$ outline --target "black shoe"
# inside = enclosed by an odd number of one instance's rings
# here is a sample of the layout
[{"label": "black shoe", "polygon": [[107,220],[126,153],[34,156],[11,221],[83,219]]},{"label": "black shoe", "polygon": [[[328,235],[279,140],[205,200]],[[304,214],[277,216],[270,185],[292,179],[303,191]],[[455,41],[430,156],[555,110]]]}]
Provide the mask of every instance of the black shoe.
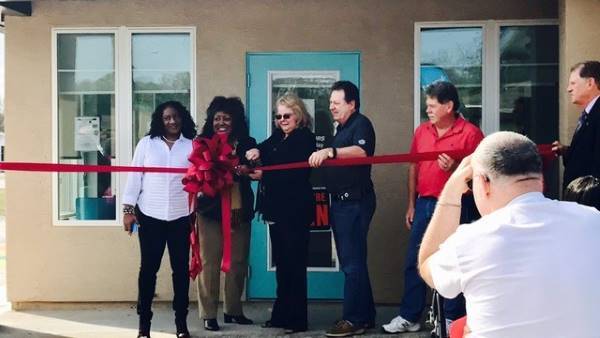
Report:
[{"label": "black shoe", "polygon": [[210,318],[212,319],[204,319],[204,329],[210,331],[219,331],[220,329],[220,328],[216,319],[214,318]]},{"label": "black shoe", "polygon": [[285,334],[291,334],[300,332],[304,332],[307,331],[307,328],[285,328],[284,331]]},{"label": "black shoe", "polygon": [[151,321],[148,319],[144,319],[140,318],[139,320],[138,331],[138,338],[150,338],[151,326]]},{"label": "black shoe", "polygon": [[229,315],[225,313],[224,314],[224,322],[227,323],[236,323],[242,325],[250,325],[254,323],[252,320],[246,317],[242,314],[243,315]]},{"label": "black shoe", "polygon": [[178,319],[177,315],[175,320],[176,332],[176,336],[179,338],[189,338],[190,336],[189,331],[187,325],[187,321],[186,316],[182,318],[180,316]]},{"label": "black shoe", "polygon": [[283,326],[273,322],[272,320],[268,320],[260,326],[263,328],[282,328]]}]

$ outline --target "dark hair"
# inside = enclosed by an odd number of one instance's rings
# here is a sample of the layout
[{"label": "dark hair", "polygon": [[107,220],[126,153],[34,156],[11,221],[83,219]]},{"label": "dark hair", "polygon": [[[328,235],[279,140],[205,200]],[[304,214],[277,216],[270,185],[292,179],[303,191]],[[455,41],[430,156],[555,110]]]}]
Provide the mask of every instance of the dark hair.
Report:
[{"label": "dark hair", "polygon": [[453,101],[453,111],[458,112],[460,105],[460,103],[457,89],[452,83],[445,81],[435,81],[426,87],[425,92],[426,96],[437,99],[437,101],[443,104]]},{"label": "dark hair", "polygon": [[593,78],[595,82],[598,89],[600,89],[600,61],[585,61],[576,64],[571,68],[571,72],[575,71],[575,70],[579,69],[579,76],[582,78]]},{"label": "dark hair", "polygon": [[150,131],[147,133],[151,138],[164,136],[165,130],[164,131],[163,113],[168,107],[175,109],[182,121],[181,132],[183,136],[189,139],[193,139],[196,135],[196,126],[187,108],[178,101],[168,101],[158,105],[152,115],[151,118]]},{"label": "dark hair", "polygon": [[572,201],[581,204],[594,207],[600,211],[600,180],[592,175],[588,175],[586,176],[580,177],[571,182],[564,191],[563,199],[567,201]]},{"label": "dark hair", "polygon": [[349,81],[337,81],[331,87],[330,91],[343,90],[344,92],[344,98],[347,103],[350,103],[351,101],[355,101],[355,110],[358,112],[360,108],[360,103],[359,90],[356,85]]},{"label": "dark hair", "polygon": [[216,113],[221,112],[225,113],[231,116],[232,120],[232,130],[229,138],[232,140],[245,138],[249,136],[249,132],[247,123],[245,119],[245,111],[243,103],[239,97],[233,97],[215,96],[207,108],[206,115],[207,115],[201,134],[204,137],[212,137],[214,133],[213,121]]}]

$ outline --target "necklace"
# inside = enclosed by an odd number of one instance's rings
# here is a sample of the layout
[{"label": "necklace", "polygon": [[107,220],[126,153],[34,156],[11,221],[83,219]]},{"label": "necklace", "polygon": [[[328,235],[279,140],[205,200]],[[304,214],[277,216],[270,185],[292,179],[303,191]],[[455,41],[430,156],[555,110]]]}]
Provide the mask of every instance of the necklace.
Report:
[{"label": "necklace", "polygon": [[170,144],[172,144],[176,142],[178,140],[174,140],[172,141],[168,139],[164,136],[162,136],[162,139],[166,142]]}]

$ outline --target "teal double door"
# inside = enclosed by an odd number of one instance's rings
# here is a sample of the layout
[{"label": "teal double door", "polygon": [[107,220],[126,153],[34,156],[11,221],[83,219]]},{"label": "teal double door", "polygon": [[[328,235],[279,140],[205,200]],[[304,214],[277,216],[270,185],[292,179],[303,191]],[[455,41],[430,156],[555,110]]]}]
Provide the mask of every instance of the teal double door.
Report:
[{"label": "teal double door", "polygon": [[[334,133],[333,123],[329,109],[329,89],[334,82],[340,80],[350,80],[360,87],[360,54],[356,52],[285,52],[280,53],[248,53],[246,58],[247,74],[247,108],[251,135],[260,143],[271,135],[273,128],[274,103],[278,97],[288,92],[293,92],[303,99],[308,111],[313,118],[314,131],[318,148],[328,147]],[[310,227],[310,233],[308,279],[308,298],[313,299],[343,299],[343,273],[341,272],[329,220],[328,207],[329,203],[321,170],[313,170],[311,179],[317,204],[314,223]],[[253,299],[265,299],[274,298],[276,293],[275,268],[273,264],[268,226],[256,217],[252,225],[250,256],[250,272],[247,289],[247,297]]]}]

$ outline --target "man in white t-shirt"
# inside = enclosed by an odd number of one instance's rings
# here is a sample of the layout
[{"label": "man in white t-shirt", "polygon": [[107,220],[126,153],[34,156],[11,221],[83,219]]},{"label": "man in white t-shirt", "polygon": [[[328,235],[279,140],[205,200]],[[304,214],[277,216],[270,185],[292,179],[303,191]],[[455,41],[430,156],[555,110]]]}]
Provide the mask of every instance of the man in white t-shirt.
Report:
[{"label": "man in white t-shirt", "polygon": [[[470,337],[600,337],[600,331],[597,324],[600,313],[600,267],[600,212],[590,207],[547,199],[543,195],[542,162],[535,144],[524,136],[510,132],[498,132],[487,137],[481,142],[472,156],[465,158],[446,184],[440,196],[432,219],[425,234],[419,253],[419,269],[424,280],[446,298],[451,298],[462,292],[466,298],[467,324],[471,332]],[[459,226],[461,196],[470,186],[473,190],[475,202],[483,218],[473,223]]]}]

